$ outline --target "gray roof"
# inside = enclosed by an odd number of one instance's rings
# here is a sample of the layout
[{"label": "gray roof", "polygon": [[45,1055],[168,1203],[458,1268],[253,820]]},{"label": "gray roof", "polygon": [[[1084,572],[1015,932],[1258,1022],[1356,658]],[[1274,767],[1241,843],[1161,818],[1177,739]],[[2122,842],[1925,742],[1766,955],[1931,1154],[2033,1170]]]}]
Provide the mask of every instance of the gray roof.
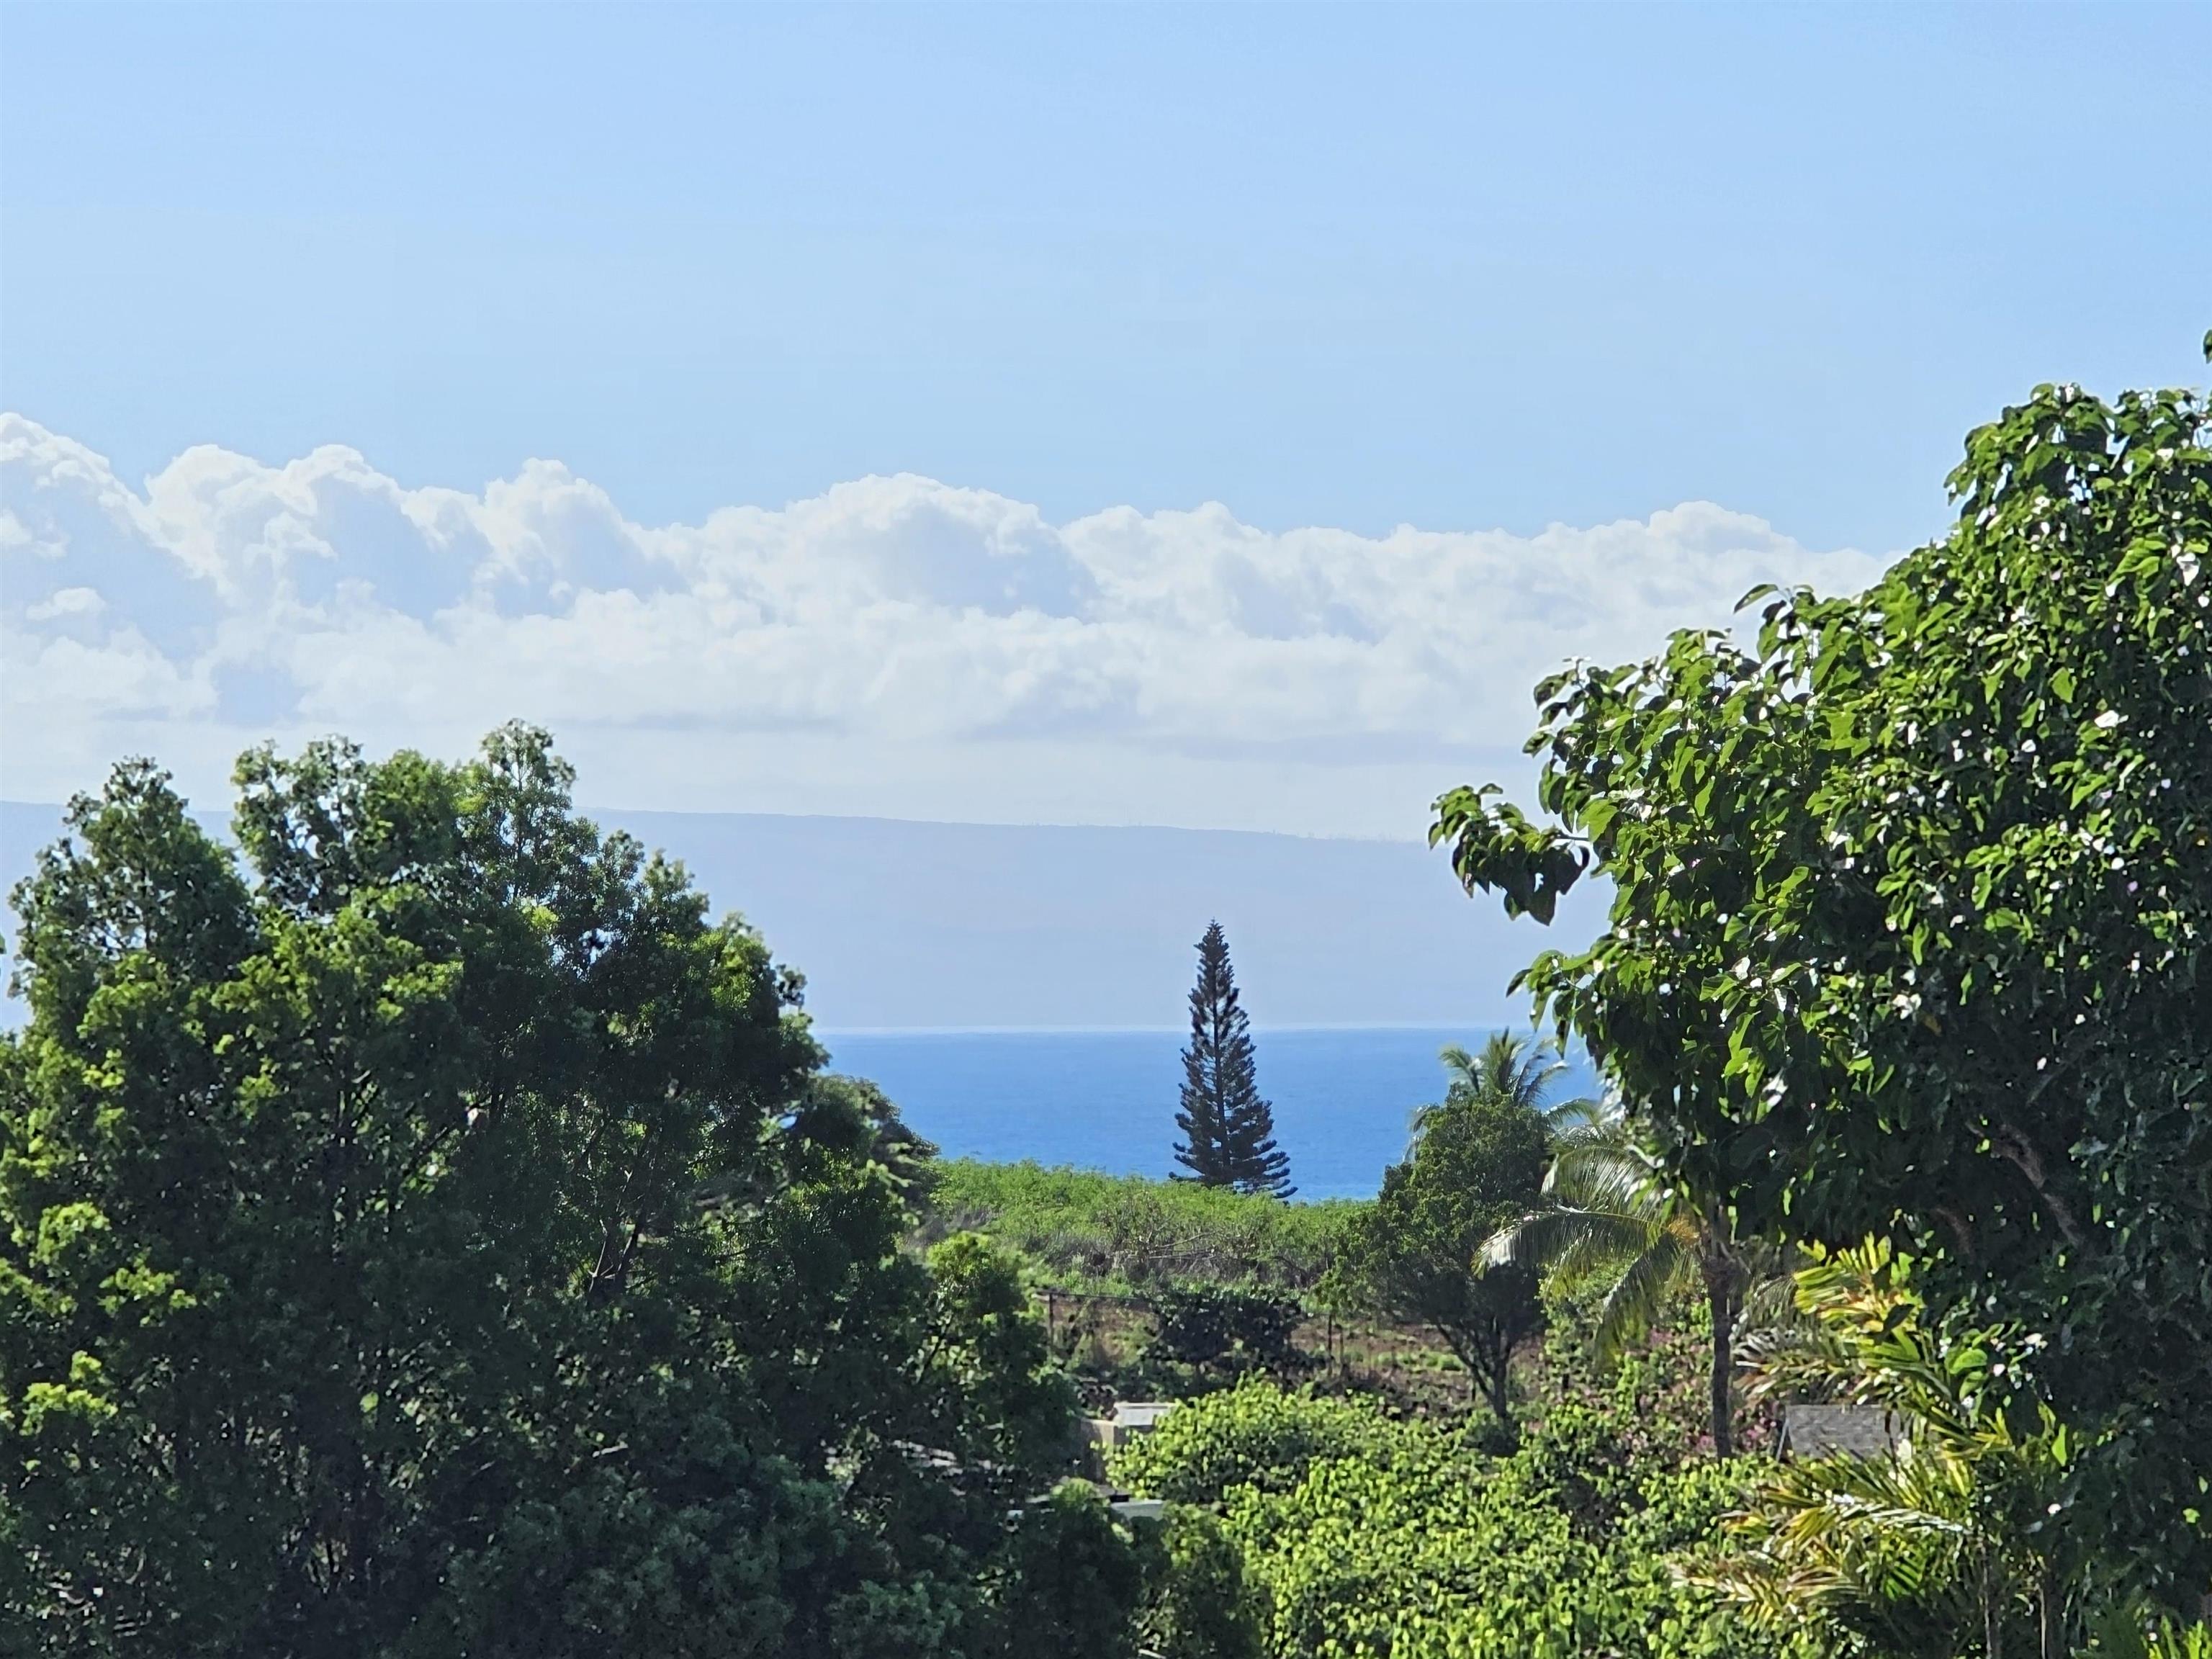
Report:
[{"label": "gray roof", "polygon": [[1132,1431],[1146,1431],[1155,1427],[1160,1420],[1175,1408],[1176,1401],[1119,1401],[1113,1409],[1113,1420],[1119,1428]]},{"label": "gray roof", "polygon": [[1879,1407],[1856,1405],[1808,1404],[1785,1407],[1777,1454],[1784,1458],[1814,1459],[1839,1455],[1869,1458],[1887,1455],[1903,1437],[1903,1427],[1893,1413]]}]

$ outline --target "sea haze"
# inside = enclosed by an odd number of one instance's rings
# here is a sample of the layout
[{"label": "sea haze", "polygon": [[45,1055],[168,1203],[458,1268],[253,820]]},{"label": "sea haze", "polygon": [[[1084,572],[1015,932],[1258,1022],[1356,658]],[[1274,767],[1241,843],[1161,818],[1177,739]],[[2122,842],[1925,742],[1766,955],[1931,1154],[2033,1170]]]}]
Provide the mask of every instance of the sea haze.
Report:
[{"label": "sea haze", "polygon": [[[875,1078],[946,1152],[1160,1175],[1170,1171],[1181,1037],[1198,935],[1216,917],[1226,927],[1244,1003],[1258,1030],[1260,1079],[1304,1195],[1372,1193],[1383,1167],[1402,1154],[1409,1110],[1441,1093],[1438,1047],[1526,1025],[1526,1003],[1506,990],[1510,976],[1544,945],[1584,942],[1595,931],[1596,896],[1577,891],[1551,930],[1506,921],[1495,901],[1463,896],[1443,855],[1413,843],[1166,829],[975,825],[857,818],[601,811],[591,815],[682,860],[717,912],[737,910],[762,930],[776,957],[806,975],[805,1005],[841,1070]],[[62,830],[58,806],[0,802],[0,890],[11,887]],[[222,830],[222,803],[197,803],[210,830]],[[0,1000],[0,1021],[20,1023],[21,1004]]]},{"label": "sea haze", "polygon": [[[908,1121],[947,1155],[1058,1164],[1158,1176],[1172,1172],[1182,1032],[1167,1030],[823,1032],[833,1069],[873,1079],[899,1103]],[[1387,1166],[1405,1156],[1413,1109],[1442,1097],[1445,1079],[1437,1052],[1447,1042],[1479,1048],[1486,1032],[1477,1028],[1264,1029],[1255,1033],[1258,1083],[1273,1105],[1277,1134],[1301,1199],[1372,1196]],[[1577,1066],[1559,1079],[1555,1100],[1589,1091],[1594,1085],[1586,1066]]]},{"label": "sea haze", "polygon": [[[1165,829],[975,825],[858,818],[598,811],[592,816],[683,860],[717,913],[736,909],[760,928],[777,959],[805,975],[807,1009],[823,1030],[1176,1029],[1184,1023],[1197,939],[1210,919],[1225,926],[1246,1006],[1257,1026],[1418,1026],[1463,1032],[1520,1024],[1527,1006],[1506,990],[1510,976],[1545,946],[1583,944],[1596,933],[1597,896],[1578,889],[1550,929],[1506,919],[1495,898],[1468,899],[1458,888],[1443,854],[1414,843]],[[61,809],[51,805],[0,803],[0,892],[30,870],[37,850],[60,835]],[[218,832],[227,815],[220,801],[193,803]]]}]

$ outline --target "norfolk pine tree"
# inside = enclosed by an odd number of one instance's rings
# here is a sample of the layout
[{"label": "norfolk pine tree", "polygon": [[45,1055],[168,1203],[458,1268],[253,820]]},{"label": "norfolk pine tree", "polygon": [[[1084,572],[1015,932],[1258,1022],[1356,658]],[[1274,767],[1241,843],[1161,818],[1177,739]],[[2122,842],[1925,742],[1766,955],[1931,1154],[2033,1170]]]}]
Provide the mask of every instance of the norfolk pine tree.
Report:
[{"label": "norfolk pine tree", "polygon": [[1218,922],[1212,921],[1198,945],[1200,971],[1190,996],[1192,1041],[1182,1054],[1185,1075],[1176,1121],[1184,1139],[1175,1147],[1176,1160],[1200,1182],[1287,1198],[1295,1190],[1287,1181],[1287,1158],[1273,1140],[1272,1105],[1258,1094],[1248,1018],[1240,1005],[1224,933]]}]

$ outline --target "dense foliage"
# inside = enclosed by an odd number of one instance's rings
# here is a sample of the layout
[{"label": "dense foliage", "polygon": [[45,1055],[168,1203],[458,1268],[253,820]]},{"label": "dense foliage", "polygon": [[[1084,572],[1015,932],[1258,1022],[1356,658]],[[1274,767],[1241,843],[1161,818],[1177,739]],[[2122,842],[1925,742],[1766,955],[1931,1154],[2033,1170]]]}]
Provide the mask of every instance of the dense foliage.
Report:
[{"label": "dense foliage", "polygon": [[2189,1601],[2212,1578],[2212,409],[2194,392],[2130,392],[2108,404],[2073,386],[2047,386],[1972,435],[1953,482],[1958,523],[1855,599],[1766,594],[1755,648],[1718,633],[1683,633],[1644,664],[1579,667],[1540,689],[1542,826],[1482,790],[1446,796],[1437,827],[1464,879],[1541,917],[1585,867],[1612,883],[1611,925],[1588,952],[1541,957],[1528,979],[1559,1024],[1582,1036],[1689,1187],[1723,1202],[1746,1231],[1843,1248],[1876,1237],[1911,1257],[1934,1322],[1996,1327],[2006,1419],[2024,1432],[2046,1404],[2070,1427],[2073,1454],[2051,1500],[2067,1527],[2104,1540],[2106,1566],[2144,1589]]},{"label": "dense foliage", "polygon": [[1070,1405],[1012,1265],[975,1237],[948,1239],[926,1262],[900,1250],[916,1147],[873,1091],[820,1076],[790,975],[740,921],[712,922],[681,872],[573,814],[566,772],[536,732],[507,730],[459,768],[404,755],[375,764],[335,744],[241,763],[237,857],[198,830],[161,774],[135,764],[69,811],[69,835],[16,894],[28,1027],[0,1046],[0,1650],[56,1654],[894,1656],[1025,1652],[1030,1632],[1083,1630],[1057,1650],[1122,1652],[1139,1586],[1120,1531],[1072,1499],[1007,1522],[1061,1450]]},{"label": "dense foliage", "polygon": [[1855,1404],[1881,1412],[1898,1440],[1891,1455],[1805,1459],[1775,1472],[1735,1530],[1748,1546],[1711,1577],[1762,1622],[1784,1628],[1816,1607],[1837,1626],[1838,1659],[1863,1655],[1968,1659],[2010,1651],[2068,1651],[2065,1588],[2095,1556],[2100,1543],[2061,1503],[2070,1447],[2048,1408],[2026,1432],[2008,1422],[1993,1381],[1994,1333],[1946,1348],[1926,1327],[1905,1267],[1885,1248],[1869,1244],[1812,1262],[1796,1275],[1796,1319],[1755,1335],[1747,1353],[1754,1393]]},{"label": "dense foliage", "polygon": [[949,1158],[935,1164],[928,1206],[933,1232],[975,1229],[1022,1253],[1062,1285],[1142,1290],[1193,1280],[1302,1291],[1317,1285],[1334,1260],[1340,1231],[1366,1204],[1349,1200],[1289,1204],[1194,1182],[1169,1182],[1026,1163],[1004,1164]]},{"label": "dense foliage", "polygon": [[1544,1114],[1546,1088],[1558,1068],[1510,1035],[1494,1035],[1479,1060],[1460,1050],[1446,1100],[1417,1113],[1409,1158],[1386,1171],[1377,1200],[1350,1219],[1331,1289],[1345,1301],[1433,1331],[1458,1358],[1500,1421],[1511,1417],[1511,1367],[1516,1354],[1542,1325],[1534,1272],[1522,1264],[1486,1261],[1484,1248],[1492,1235],[1538,1204],[1551,1146]]},{"label": "dense foliage", "polygon": [[1175,1121],[1183,1138],[1175,1147],[1175,1159],[1200,1183],[1287,1198],[1294,1190],[1288,1177],[1288,1161],[1273,1139],[1272,1104],[1259,1094],[1248,1015],[1241,1005],[1224,933],[1218,921],[1212,921],[1198,943],[1199,969],[1189,998],[1192,1036],[1182,1056],[1185,1073]]},{"label": "dense foliage", "polygon": [[1154,1565],[1152,1595],[1140,1619],[1144,1653],[1159,1659],[1260,1659],[1265,1651],[1267,1622],[1266,1597],[1245,1573],[1243,1553],[1206,1510],[1178,1505],[1167,1510],[1158,1535],[1159,1559]]},{"label": "dense foliage", "polygon": [[1709,1436],[1715,1452],[1728,1456],[1734,1445],[1733,1344],[1749,1289],[1778,1273],[1787,1253],[1738,1239],[1727,1205],[1669,1173],[1615,1103],[1600,1107],[1586,1101],[1553,1123],[1553,1155],[1541,1206],[1517,1218],[1486,1243],[1483,1253],[1494,1262],[1541,1267],[1556,1285],[1597,1291],[1601,1297],[1592,1338],[1595,1358],[1605,1363],[1646,1336],[1684,1291],[1693,1288],[1703,1297],[1711,1347],[1707,1383]]},{"label": "dense foliage", "polygon": [[1154,1369],[1182,1368],[1198,1387],[1178,1388],[1176,1393],[1189,1392],[1256,1371],[1280,1374],[1304,1369],[1309,1362],[1294,1343],[1302,1310],[1295,1298],[1209,1283],[1167,1289],[1149,1299],[1154,1332],[1146,1357]]},{"label": "dense foliage", "polygon": [[1600,1655],[1673,1659],[1809,1659],[1824,1653],[1817,1631],[1771,1638],[1742,1626],[1716,1592],[1692,1583],[1680,1570],[1721,1545],[1720,1517],[1743,1501],[1755,1473],[1751,1465],[1686,1465],[1652,1447],[1638,1413],[1648,1407],[1648,1378],[1632,1375],[1621,1390],[1589,1403],[1558,1401],[1510,1456],[1488,1455],[1449,1425],[1385,1419],[1370,1402],[1318,1398],[1254,1382],[1182,1407],[1117,1464],[1133,1486],[1186,1502],[1221,1504],[1223,1536],[1236,1549],[1245,1594],[1264,1609],[1262,1652],[1283,1659],[1379,1659],[1387,1655],[1490,1659]]},{"label": "dense foliage", "polygon": [[1402,1425],[1382,1417],[1368,1403],[1318,1395],[1310,1389],[1293,1392],[1265,1379],[1248,1378],[1236,1387],[1187,1405],[1165,1418],[1157,1429],[1115,1454],[1115,1477],[1139,1492],[1182,1504],[1217,1504],[1231,1488],[1247,1485],[1277,1492],[1296,1487],[1316,1461],[1365,1458],[1386,1462],[1405,1431]]}]

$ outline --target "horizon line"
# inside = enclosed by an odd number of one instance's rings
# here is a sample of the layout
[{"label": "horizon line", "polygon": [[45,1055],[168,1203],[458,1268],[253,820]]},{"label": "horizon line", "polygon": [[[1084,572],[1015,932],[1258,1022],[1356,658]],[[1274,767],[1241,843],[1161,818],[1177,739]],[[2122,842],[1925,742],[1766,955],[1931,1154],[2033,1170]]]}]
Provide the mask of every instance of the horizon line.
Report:
[{"label": "horizon line", "polygon": [[[1182,1035],[1189,1030],[1187,1024],[1136,1025],[1076,1025],[815,1026],[816,1034],[825,1037],[881,1036],[988,1036]],[[1255,1035],[1366,1031],[1419,1032],[1465,1031],[1487,1033],[1515,1029],[1512,1024],[1479,1021],[1459,1023],[1424,1020],[1399,1022],[1253,1023],[1249,1028]]]}]

